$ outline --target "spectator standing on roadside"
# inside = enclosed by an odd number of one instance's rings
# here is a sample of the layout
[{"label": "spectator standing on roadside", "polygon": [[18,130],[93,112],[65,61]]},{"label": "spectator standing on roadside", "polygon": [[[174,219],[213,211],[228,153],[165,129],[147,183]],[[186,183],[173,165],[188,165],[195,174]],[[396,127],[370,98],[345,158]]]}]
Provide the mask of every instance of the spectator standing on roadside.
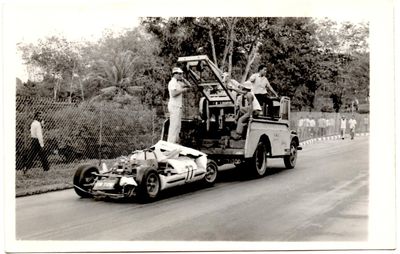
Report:
[{"label": "spectator standing on roadside", "polygon": [[304,120],[303,124],[304,132],[304,136],[305,138],[309,138],[310,134],[310,129],[309,131],[310,125],[310,118],[306,116],[306,118]]},{"label": "spectator standing on roadside", "polygon": [[328,129],[329,135],[332,135],[335,131],[334,132],[335,128],[335,123],[336,125],[335,120],[332,116],[328,121]]},{"label": "spectator standing on roadside", "polygon": [[304,133],[304,122],[305,120],[303,116],[302,115],[298,121],[298,128],[299,136],[302,140]]},{"label": "spectator standing on roadside", "polygon": [[346,131],[346,126],[347,122],[345,117],[344,114],[340,120],[340,135],[342,140],[344,140],[344,138]]},{"label": "spectator standing on roadside", "polygon": [[326,121],[323,115],[322,117],[318,119],[318,134],[319,136],[323,136],[325,135]]},{"label": "spectator standing on roadside", "polygon": [[368,116],[366,116],[363,118],[364,130],[366,132],[370,131],[369,130],[368,126],[369,128],[369,120]]},{"label": "spectator standing on roadside", "polygon": [[44,171],[48,171],[49,169],[49,165],[46,154],[44,148],[44,142],[42,126],[43,124],[43,120],[41,112],[36,112],[34,116],[34,119],[32,123],[30,128],[31,138],[30,151],[29,151],[24,173],[28,170],[32,168],[34,159],[39,155],[42,165]]},{"label": "spectator standing on roadside", "polygon": [[310,121],[310,133],[311,137],[314,137],[316,132],[316,123],[314,117],[312,117]]},{"label": "spectator standing on roadside", "polygon": [[187,80],[183,78],[183,72],[180,68],[174,67],[172,71],[173,76],[168,84],[169,98],[168,109],[170,116],[168,135],[167,141],[173,143],[177,143],[179,138],[179,134],[181,129],[182,107],[183,93],[189,90],[190,84]]},{"label": "spectator standing on roadside", "polygon": [[[267,68],[266,65],[261,64],[258,68],[258,72],[250,76],[249,81],[253,84],[252,89],[252,91],[256,98],[260,104],[262,109],[263,114],[265,117],[268,113],[272,118],[274,114],[273,109],[273,102],[270,98],[271,95],[278,97],[278,95],[274,90],[266,77]],[[268,105],[268,111],[266,108]]]},{"label": "spectator standing on roadside", "polygon": [[353,114],[352,117],[349,121],[349,125],[350,131],[351,140],[355,139],[354,138],[355,133],[355,129],[357,122],[355,119],[355,117]]}]

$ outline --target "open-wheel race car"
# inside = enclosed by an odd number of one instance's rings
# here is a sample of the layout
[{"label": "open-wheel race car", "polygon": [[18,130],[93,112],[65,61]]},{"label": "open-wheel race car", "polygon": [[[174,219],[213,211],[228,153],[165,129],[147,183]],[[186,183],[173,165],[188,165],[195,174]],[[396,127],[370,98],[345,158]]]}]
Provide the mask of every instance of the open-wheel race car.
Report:
[{"label": "open-wheel race car", "polygon": [[197,150],[164,141],[160,141],[153,146],[147,149],[135,151],[132,154],[118,158],[117,162],[108,170],[106,166],[101,168],[95,165],[82,165],[76,171],[73,179],[74,189],[79,196],[86,198],[96,197],[127,198],[132,198],[136,197],[143,202],[148,202],[156,199],[162,190],[169,188],[194,182],[202,182],[209,186],[214,184],[217,178],[218,166],[214,161],[207,159],[207,155]]}]

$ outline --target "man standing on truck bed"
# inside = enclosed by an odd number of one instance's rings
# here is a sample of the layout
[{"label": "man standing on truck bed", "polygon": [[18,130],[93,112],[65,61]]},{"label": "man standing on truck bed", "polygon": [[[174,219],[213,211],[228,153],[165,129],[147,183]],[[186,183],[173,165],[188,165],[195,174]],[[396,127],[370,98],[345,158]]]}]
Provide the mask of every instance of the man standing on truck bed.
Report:
[{"label": "man standing on truck bed", "polygon": [[[266,77],[267,68],[266,65],[261,64],[258,68],[258,72],[250,76],[249,81],[253,84],[252,91],[257,99],[261,105],[263,114],[265,116],[267,115],[267,111],[270,116],[273,116],[273,102],[270,98],[271,95],[278,97],[278,95],[274,90]],[[266,107],[266,106],[268,106],[268,112]]]},{"label": "man standing on truck bed", "polygon": [[181,129],[182,107],[182,94],[187,91],[191,84],[187,80],[183,78],[183,71],[177,67],[173,67],[172,72],[173,76],[168,85],[169,96],[168,109],[170,115],[168,137],[167,141],[173,143],[177,143],[179,135]]}]

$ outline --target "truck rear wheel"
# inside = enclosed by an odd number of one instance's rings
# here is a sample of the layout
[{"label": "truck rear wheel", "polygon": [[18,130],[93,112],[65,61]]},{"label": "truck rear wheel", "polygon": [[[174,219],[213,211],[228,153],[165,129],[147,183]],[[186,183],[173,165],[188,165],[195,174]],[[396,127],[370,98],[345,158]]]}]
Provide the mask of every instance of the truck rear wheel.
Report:
[{"label": "truck rear wheel", "polygon": [[257,145],[256,149],[252,158],[248,160],[248,163],[247,163],[250,168],[251,175],[258,178],[262,177],[265,175],[267,168],[267,151],[266,147],[264,143],[260,141]]},{"label": "truck rear wheel", "polygon": [[286,156],[284,156],[284,162],[285,166],[287,169],[291,169],[295,167],[297,159],[297,146],[296,142],[292,140],[291,142],[290,149],[290,154]]}]

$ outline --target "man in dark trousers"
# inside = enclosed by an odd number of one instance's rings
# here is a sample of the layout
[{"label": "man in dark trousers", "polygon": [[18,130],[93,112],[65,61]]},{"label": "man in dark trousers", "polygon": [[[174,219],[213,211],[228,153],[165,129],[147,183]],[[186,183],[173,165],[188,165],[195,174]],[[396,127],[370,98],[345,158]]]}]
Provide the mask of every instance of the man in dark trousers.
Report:
[{"label": "man in dark trousers", "polygon": [[239,111],[235,119],[237,122],[237,126],[236,131],[232,134],[232,138],[236,140],[237,140],[241,139],[244,135],[243,130],[244,132],[244,127],[252,116],[253,112],[253,102],[255,99],[253,95],[250,91],[251,91],[252,87],[251,83],[247,81],[243,84],[241,88],[242,88],[243,94],[240,95],[237,102],[239,107],[238,111]]},{"label": "man in dark trousers", "polygon": [[44,149],[44,144],[42,126],[42,116],[41,112],[36,112],[34,116],[34,119],[31,125],[30,131],[31,133],[31,143],[30,150],[28,156],[24,173],[28,170],[33,167],[33,162],[37,155],[39,155],[43,168],[44,172],[49,170],[49,164]]}]

